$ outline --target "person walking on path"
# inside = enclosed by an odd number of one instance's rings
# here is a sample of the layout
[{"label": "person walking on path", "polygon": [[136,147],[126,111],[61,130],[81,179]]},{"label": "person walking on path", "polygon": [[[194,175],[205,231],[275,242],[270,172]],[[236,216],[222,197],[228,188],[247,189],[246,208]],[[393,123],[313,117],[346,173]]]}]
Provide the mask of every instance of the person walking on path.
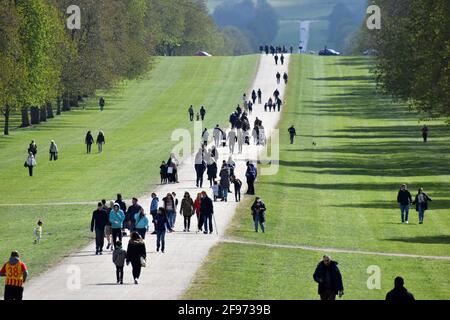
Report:
[{"label": "person walking on path", "polygon": [[287,85],[288,81],[288,74],[286,73],[284,73],[283,78],[286,85]]},{"label": "person walking on path", "polygon": [[241,180],[237,179],[234,175],[231,178],[232,184],[233,182],[234,188],[235,198],[236,202],[240,202],[241,200],[241,190],[242,184]]},{"label": "person walking on path", "polygon": [[278,71],[276,75],[277,83],[278,84],[282,83],[281,82],[281,75]]},{"label": "person walking on path", "polygon": [[403,184],[400,189],[397,196],[397,201],[400,207],[401,213],[401,220],[402,224],[407,224],[409,223],[408,219],[409,213],[409,208],[412,201],[411,193],[407,190],[407,185]]},{"label": "person walking on path", "polygon": [[244,142],[245,142],[244,135],[242,129],[238,129],[237,134],[238,152],[238,154],[242,154],[243,150]]},{"label": "person walking on path", "polygon": [[276,89],[273,94],[273,95],[276,101],[280,96],[280,93],[278,89]]},{"label": "person walking on path", "polygon": [[202,194],[201,205],[200,209],[202,222],[203,222],[203,232],[204,234],[208,234],[208,229],[210,234],[214,233],[213,232],[213,227],[212,216],[214,213],[214,209],[212,200],[210,199],[205,191],[203,191]]},{"label": "person walking on path", "polygon": [[37,153],[38,149],[37,150],[37,145],[33,139],[30,144],[28,149],[28,153],[32,153],[35,158],[36,158]]},{"label": "person walking on path", "polygon": [[134,226],[133,230],[137,232],[144,241],[145,239],[147,231],[148,233],[149,225],[149,221],[145,213],[143,208],[141,207],[139,212],[134,215]]},{"label": "person walking on path", "polygon": [[296,130],[293,124],[288,130],[290,137],[290,143],[291,145],[294,144],[294,140],[297,135]]},{"label": "person walking on path", "polygon": [[33,177],[33,170],[37,163],[34,156],[32,152],[30,152],[25,162],[24,166],[28,168],[29,172],[29,176],[32,177]]},{"label": "person walking on path", "polygon": [[113,252],[112,256],[112,260],[116,267],[116,272],[117,284],[123,284],[123,278],[125,261],[126,259],[127,253],[122,247],[122,242],[118,240],[116,247],[116,248]]},{"label": "person walking on path", "polygon": [[261,89],[258,89],[257,95],[258,97],[258,104],[262,104],[262,93]]},{"label": "person walking on path", "polygon": [[[216,148],[219,147],[220,142],[222,138],[223,132],[219,125],[217,124],[213,131],[213,137]],[[232,126],[234,125],[231,120],[231,116],[230,118],[230,122],[232,125]]]},{"label": "person walking on path", "polygon": [[314,273],[313,277],[314,281],[318,283],[318,293],[320,296],[321,300],[336,300],[336,295],[343,296],[344,292],[342,277],[340,271],[338,267],[338,262],[333,261],[330,256],[324,254],[323,259],[318,265]]},{"label": "person walking on path", "polygon": [[58,157],[58,148],[54,140],[51,140],[51,143],[49,149],[50,157],[50,161],[57,161]]},{"label": "person walking on path", "polygon": [[141,268],[145,266],[144,262],[146,258],[146,248],[145,243],[137,232],[132,232],[130,242],[129,240],[127,251],[126,259],[127,265],[131,263],[132,267],[132,273],[135,284],[137,284],[141,274]]},{"label": "person walking on path", "polygon": [[114,201],[110,201],[110,206],[103,209],[105,209],[107,213],[107,219],[108,217],[105,227],[105,237],[108,243],[106,248],[107,250],[109,249],[113,250],[113,247],[111,239],[112,237],[112,226],[109,218],[112,210],[114,209]]},{"label": "person walking on path", "polygon": [[206,114],[206,110],[203,105],[200,110],[201,120],[204,121]]},{"label": "person walking on path", "polygon": [[274,57],[275,63],[277,66],[278,64],[279,58],[277,53]]},{"label": "person walking on path", "polygon": [[168,193],[166,197],[164,198],[163,199],[164,209],[170,226],[169,231],[174,230],[176,219],[176,208],[174,199],[171,193]]},{"label": "person walking on path", "polygon": [[155,231],[151,234],[156,234],[156,227],[154,221],[156,215],[158,210],[159,204],[159,199],[156,194],[157,193],[152,193],[151,196],[152,200],[151,198],[150,212],[155,229]]},{"label": "person walking on path", "polygon": [[209,134],[207,128],[205,128],[202,134],[202,139],[204,148],[205,146],[206,148],[208,144]]},{"label": "person walking on path", "polygon": [[280,57],[281,65],[284,65],[285,58],[283,54],[281,54],[281,59]]},{"label": "person walking on path", "polygon": [[138,203],[138,199],[134,197],[132,199],[132,204],[128,209],[126,212],[124,224],[124,228],[127,228],[130,232],[134,231],[135,221],[135,215],[140,212],[142,208]]},{"label": "person walking on path", "polygon": [[222,202],[227,202],[228,192],[230,188],[230,172],[227,166],[225,165],[223,165],[220,174],[220,185],[222,192]]},{"label": "person walking on path", "polygon": [[198,188],[202,188],[203,184],[203,177],[207,167],[206,163],[204,159],[204,153],[202,148],[200,148],[195,157],[195,165],[194,165],[196,173],[196,187]]},{"label": "person walking on path", "polygon": [[188,110],[188,111],[190,117],[190,121],[193,122],[194,120],[194,110],[192,105],[191,105]]},{"label": "person walking on path", "polygon": [[217,177],[217,165],[215,160],[213,159],[215,158],[210,157],[209,160],[209,162],[207,166],[207,171],[208,179],[210,183],[210,188],[213,184],[213,183]]},{"label": "person walking on path", "polygon": [[88,131],[85,138],[85,143],[87,147],[87,154],[90,154],[91,152],[92,144],[94,143],[94,139],[92,135],[91,131]]},{"label": "person walking on path", "polygon": [[386,297],[386,301],[401,302],[410,302],[415,301],[414,295],[409,292],[408,291],[404,286],[404,279],[401,277],[396,277],[394,281],[394,289],[393,289],[387,293]]},{"label": "person walking on path", "polygon": [[100,97],[99,102],[100,111],[103,111],[105,106],[106,102],[104,98],[105,97]]},{"label": "person walking on path", "polygon": [[116,201],[115,203],[119,204],[120,210],[124,211],[123,212],[124,214],[127,210],[127,207],[125,202],[122,200],[122,196],[121,194],[117,194]]},{"label": "person walking on path", "polygon": [[253,105],[256,104],[257,95],[255,90],[253,90],[251,96],[253,104]]},{"label": "person walking on path", "polygon": [[422,135],[424,143],[427,143],[428,139],[429,129],[425,124],[421,130],[422,131]]},{"label": "person walking on path", "polygon": [[184,228],[183,232],[190,232],[191,219],[194,214],[194,210],[195,210],[194,206],[194,202],[188,192],[185,192],[185,194],[180,206],[180,213],[184,218]]},{"label": "person walking on path", "polygon": [[230,154],[234,154],[235,146],[237,141],[237,137],[236,130],[234,129],[232,129],[228,135],[228,142],[229,146]]},{"label": "person walking on path", "polygon": [[250,162],[247,162],[247,165],[246,176],[248,188],[247,193],[249,195],[255,195],[255,191],[254,184],[257,178],[257,170],[255,166]]},{"label": "person walking on path", "polygon": [[166,210],[163,207],[159,208],[153,222],[155,224],[155,228],[157,237],[156,242],[157,251],[158,253],[161,248],[161,252],[164,253],[165,249],[165,240],[166,230],[172,231],[170,230],[172,230],[170,226],[169,221],[166,214]]},{"label": "person walking on path", "polygon": [[428,202],[433,200],[424,192],[424,191],[423,187],[419,188],[418,192],[412,204],[416,206],[416,211],[418,212],[419,218],[419,224],[423,224],[425,211],[428,210]]},{"label": "person walking on path", "polygon": [[166,164],[163,160],[160,166],[160,177],[161,185],[163,184],[167,184],[168,182],[168,172],[167,174],[168,168]]},{"label": "person walking on path", "polygon": [[27,266],[20,260],[20,256],[17,251],[13,251],[8,262],[6,262],[0,270],[0,277],[5,277],[4,300],[7,301],[21,301],[23,298],[24,284],[27,280],[28,274]]},{"label": "person walking on path", "polygon": [[98,147],[98,152],[101,153],[102,153],[104,144],[106,143],[105,141],[105,137],[103,132],[101,131],[99,131],[96,141],[96,143]]},{"label": "person walking on path", "polygon": [[260,226],[263,233],[265,233],[265,227],[266,217],[265,219],[266,211],[266,207],[265,205],[259,197],[256,197],[256,198],[251,208],[251,211],[255,227],[255,232],[258,233],[258,226]]},{"label": "person walking on path", "polygon": [[108,215],[106,211],[105,211],[101,202],[99,202],[97,209],[93,213],[91,221],[91,232],[95,231],[96,247],[96,255],[103,254],[104,241],[105,235],[105,228],[107,224],[108,219]]},{"label": "person walking on path", "polygon": [[124,212],[120,209],[120,205],[116,202],[113,209],[110,213],[109,219],[111,224],[112,232],[112,237],[114,248],[116,248],[117,240],[122,241],[122,235],[123,221],[125,220],[125,216]]},{"label": "person walking on path", "polygon": [[278,107],[278,112],[282,111],[281,110],[282,101],[279,97],[276,101],[277,109]]},{"label": "person walking on path", "polygon": [[202,231],[203,226],[203,222],[201,219],[201,202],[202,194],[200,193],[198,193],[196,198],[194,202],[194,205],[195,213],[197,217],[197,232]]}]

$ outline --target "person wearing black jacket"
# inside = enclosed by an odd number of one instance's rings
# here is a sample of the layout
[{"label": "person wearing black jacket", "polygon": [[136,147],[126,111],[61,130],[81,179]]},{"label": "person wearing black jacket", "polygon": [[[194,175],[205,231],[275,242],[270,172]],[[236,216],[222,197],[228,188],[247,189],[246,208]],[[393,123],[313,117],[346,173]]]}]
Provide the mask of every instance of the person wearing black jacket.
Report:
[{"label": "person wearing black jacket", "polygon": [[258,97],[258,104],[262,104],[262,93],[261,89],[258,89],[257,95]]},{"label": "person wearing black jacket", "polygon": [[412,202],[412,198],[410,193],[407,189],[407,185],[403,184],[400,189],[397,196],[397,201],[399,204],[401,212],[401,218],[402,224],[407,224],[409,223],[408,219],[409,213],[409,209],[410,205]]},{"label": "person wearing black jacket", "polygon": [[94,139],[91,133],[91,131],[88,131],[85,138],[85,143],[87,146],[87,154],[89,154],[91,153],[91,149],[93,142],[94,144]]},{"label": "person wearing black jacket", "polygon": [[265,225],[266,217],[265,219],[266,209],[265,205],[262,201],[260,197],[256,197],[255,201],[252,206],[251,208],[251,212],[253,217],[253,219],[255,226],[255,232],[258,232],[258,225],[262,226],[261,227],[262,232],[265,233]]},{"label": "person wearing black jacket", "polygon": [[318,293],[322,300],[335,300],[337,294],[340,297],[342,297],[344,293],[342,278],[340,271],[338,267],[338,262],[332,261],[330,256],[325,255],[322,260],[318,265],[314,273],[313,277],[314,281],[318,283]]},{"label": "person wearing black jacket", "polygon": [[423,224],[425,211],[428,210],[428,202],[433,200],[424,192],[424,191],[423,187],[419,188],[418,193],[415,198],[415,199],[412,204],[416,205],[416,211],[418,212],[419,218],[419,224]]},{"label": "person wearing black jacket", "polygon": [[[117,194],[117,198],[115,202],[116,203],[117,203],[124,214],[127,212],[127,208],[126,203],[122,200],[122,196],[121,194]],[[124,231],[126,225],[124,220],[123,227],[122,231]],[[122,232],[122,235],[124,236],[127,234],[124,232]]]},{"label": "person wearing black jacket", "polygon": [[288,130],[290,137],[290,141],[291,145],[294,144],[294,140],[297,135],[296,130],[293,124]]},{"label": "person wearing black jacket", "polygon": [[410,302],[415,301],[414,295],[410,293],[404,286],[404,279],[400,277],[396,277],[394,283],[394,289],[387,293],[386,297],[386,301],[401,302]]},{"label": "person wearing black jacket", "polygon": [[203,122],[206,114],[206,111],[203,105],[200,110],[201,119]]},{"label": "person wearing black jacket", "polygon": [[146,248],[145,243],[137,232],[131,232],[131,238],[128,244],[126,260],[127,265],[131,263],[132,267],[132,272],[135,285],[138,284],[138,280],[140,277],[142,265],[141,258],[146,259]]},{"label": "person wearing black jacket", "polygon": [[96,255],[100,254],[101,255],[102,255],[104,243],[105,231],[105,226],[106,226],[109,219],[108,214],[104,209],[103,204],[99,201],[97,210],[94,211],[92,216],[91,225],[91,232],[95,232],[94,231],[95,228],[96,240]]},{"label": "person wearing black jacket", "polygon": [[256,104],[257,95],[255,90],[253,90],[251,96],[253,104]]},{"label": "person wearing black jacket", "polygon": [[204,228],[204,234],[208,234],[208,225],[209,227],[209,231],[212,235],[213,229],[212,216],[214,213],[213,203],[211,199],[210,199],[205,191],[202,192],[202,197],[200,209],[200,213]]},{"label": "person wearing black jacket", "polygon": [[133,198],[132,200],[132,204],[128,209],[126,212],[124,224],[125,228],[126,226],[130,231],[130,232],[134,231],[135,219],[134,220],[135,214],[136,214],[140,212],[142,208],[138,203],[138,199],[137,198]]}]

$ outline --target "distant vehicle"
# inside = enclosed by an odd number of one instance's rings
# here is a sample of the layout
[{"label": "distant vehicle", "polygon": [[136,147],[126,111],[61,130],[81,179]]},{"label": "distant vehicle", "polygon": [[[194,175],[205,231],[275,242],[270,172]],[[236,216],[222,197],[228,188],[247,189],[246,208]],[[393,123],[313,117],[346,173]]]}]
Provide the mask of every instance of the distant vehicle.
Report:
[{"label": "distant vehicle", "polygon": [[374,49],[370,49],[363,52],[364,57],[365,56],[376,56],[378,55],[378,51]]},{"label": "distant vehicle", "polygon": [[194,54],[194,56],[210,57],[212,56],[212,55],[204,51],[200,51]]},{"label": "distant vehicle", "polygon": [[342,55],[338,52],[332,49],[328,49],[326,46],[325,49],[319,51],[319,56],[339,56]]}]

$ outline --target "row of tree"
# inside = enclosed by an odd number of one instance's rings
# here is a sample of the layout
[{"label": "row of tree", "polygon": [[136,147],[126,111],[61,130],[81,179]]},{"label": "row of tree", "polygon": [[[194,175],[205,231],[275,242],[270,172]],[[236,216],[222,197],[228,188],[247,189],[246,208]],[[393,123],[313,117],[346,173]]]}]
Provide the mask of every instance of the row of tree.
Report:
[{"label": "row of tree", "polygon": [[[208,12],[204,0],[0,0],[0,108],[4,118],[4,134],[9,135],[10,116],[16,112],[22,115],[22,128],[54,117],[53,110],[58,114],[75,106],[85,97],[94,95],[96,90],[110,88],[122,79],[133,79],[148,71],[152,55],[191,55],[200,50],[223,55],[233,54],[234,36],[218,30]],[[81,10],[81,29],[69,30],[65,24],[69,16],[66,11],[70,5],[77,5]]]},{"label": "row of tree", "polygon": [[228,36],[228,40],[232,43],[233,54],[237,55],[257,52],[260,45],[271,44],[278,34],[279,28],[279,19],[275,10],[266,0],[257,0],[255,4],[252,0],[228,0],[223,2],[215,8],[213,15],[214,20],[219,27],[223,28],[223,32]]},{"label": "row of tree", "polygon": [[383,89],[397,100],[408,102],[415,109],[426,114],[431,118],[446,117],[450,116],[450,8],[448,0],[378,0],[369,2],[378,5],[381,9],[381,30],[369,30],[364,25],[360,37],[360,47],[373,48],[378,51],[375,70],[378,82]]}]

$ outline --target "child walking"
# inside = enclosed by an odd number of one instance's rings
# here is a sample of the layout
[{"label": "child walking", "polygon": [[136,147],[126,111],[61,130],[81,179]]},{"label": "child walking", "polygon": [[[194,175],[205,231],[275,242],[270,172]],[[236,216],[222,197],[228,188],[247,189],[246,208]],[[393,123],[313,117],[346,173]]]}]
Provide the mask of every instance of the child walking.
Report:
[{"label": "child walking", "polygon": [[37,225],[34,230],[35,240],[34,239],[34,244],[39,244],[42,236],[42,227],[43,223],[40,219],[37,223]]},{"label": "child walking", "polygon": [[212,187],[211,188],[213,192],[214,203],[215,202],[216,202],[219,196],[219,186],[217,181],[214,181],[214,183]]},{"label": "child walking", "polygon": [[117,241],[115,251],[114,249],[112,258],[113,262],[116,266],[116,270],[117,284],[123,284],[123,271],[126,257],[127,253],[122,247],[122,243],[121,241]]}]

